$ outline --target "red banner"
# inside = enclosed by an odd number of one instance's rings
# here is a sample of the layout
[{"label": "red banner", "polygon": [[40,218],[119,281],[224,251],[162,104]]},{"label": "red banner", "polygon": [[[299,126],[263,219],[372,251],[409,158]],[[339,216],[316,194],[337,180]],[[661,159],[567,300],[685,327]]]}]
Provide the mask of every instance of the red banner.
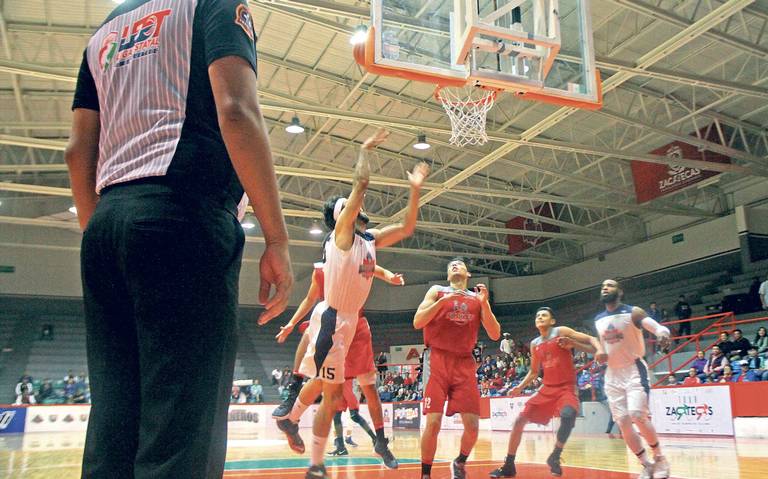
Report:
[{"label": "red banner", "polygon": [[[535,220],[522,217],[515,217],[506,222],[506,227],[512,229],[518,229],[531,231],[532,235],[522,235],[512,234],[508,235],[509,254],[515,254],[542,243],[550,239],[534,235],[537,232],[560,232],[560,227],[546,223],[540,220]],[[555,218],[554,209],[552,203],[544,203],[531,210],[530,213],[549,218]]]},{"label": "red banner", "polygon": [[[665,156],[672,160],[672,164],[666,165],[637,161],[631,161],[631,167],[634,181],[637,203],[643,203],[674,192],[719,174],[721,172],[711,171],[706,171],[696,168],[690,168],[673,164],[675,159],[687,159],[720,163],[730,163],[730,157],[708,151],[700,151],[698,147],[679,141],[675,141],[650,152],[651,154]],[[720,143],[715,127],[710,127],[708,134],[705,129],[700,132],[710,141]]]}]

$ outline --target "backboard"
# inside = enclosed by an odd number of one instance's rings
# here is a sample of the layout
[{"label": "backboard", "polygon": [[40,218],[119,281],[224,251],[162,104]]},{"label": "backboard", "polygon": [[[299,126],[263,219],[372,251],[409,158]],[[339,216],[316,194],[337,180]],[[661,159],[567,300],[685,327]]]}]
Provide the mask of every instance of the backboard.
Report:
[{"label": "backboard", "polygon": [[373,73],[450,86],[470,84],[513,92],[527,99],[583,108],[600,108],[602,101],[599,76],[595,64],[589,0],[372,0],[372,23],[367,44],[356,53],[359,62]]}]

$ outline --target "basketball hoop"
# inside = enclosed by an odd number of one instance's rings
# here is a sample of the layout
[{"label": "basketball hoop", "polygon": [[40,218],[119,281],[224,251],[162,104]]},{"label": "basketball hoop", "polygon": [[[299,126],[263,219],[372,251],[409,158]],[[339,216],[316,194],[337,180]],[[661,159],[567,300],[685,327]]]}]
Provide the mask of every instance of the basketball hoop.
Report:
[{"label": "basketball hoop", "polygon": [[492,88],[473,86],[456,87],[439,85],[435,91],[435,98],[441,103],[451,122],[452,130],[450,141],[452,145],[460,147],[468,145],[484,145],[488,140],[486,129],[486,120],[488,111],[492,108],[499,90]]}]

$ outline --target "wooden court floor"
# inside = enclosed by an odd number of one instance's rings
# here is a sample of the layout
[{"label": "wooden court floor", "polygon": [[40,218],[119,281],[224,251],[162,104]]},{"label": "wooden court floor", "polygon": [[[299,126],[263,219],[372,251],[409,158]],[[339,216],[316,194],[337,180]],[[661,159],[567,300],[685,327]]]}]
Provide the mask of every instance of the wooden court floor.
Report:
[{"label": "wooden court floor", "polygon": [[[707,438],[665,437],[662,442],[672,467],[673,477],[683,479],[750,479],[768,477],[768,440],[737,440],[730,438]],[[85,435],[78,433],[37,433],[33,434],[0,436],[0,477],[32,479],[43,478],[67,479],[79,477],[80,463]],[[229,439],[225,479],[303,478],[309,453],[300,456],[291,452],[279,432],[271,429],[264,433],[231,433]],[[637,477],[637,461],[628,452],[620,439],[610,439],[606,436],[572,436],[563,454],[564,477],[574,479],[624,479]],[[373,452],[368,438],[356,430],[353,437],[361,446],[351,449],[349,457],[328,459],[330,477],[356,479],[420,478],[419,449],[419,434],[414,431],[395,431],[391,449],[402,463],[396,472],[384,468]],[[543,464],[552,447],[554,439],[552,433],[526,433],[517,455],[519,478],[541,479],[551,477]],[[483,478],[502,461],[506,451],[507,433],[482,431],[475,449],[470,457],[467,470],[470,478]],[[458,452],[460,431],[442,431],[432,477],[436,479],[450,479],[448,463]],[[302,435],[307,439],[310,431],[303,428]]]}]

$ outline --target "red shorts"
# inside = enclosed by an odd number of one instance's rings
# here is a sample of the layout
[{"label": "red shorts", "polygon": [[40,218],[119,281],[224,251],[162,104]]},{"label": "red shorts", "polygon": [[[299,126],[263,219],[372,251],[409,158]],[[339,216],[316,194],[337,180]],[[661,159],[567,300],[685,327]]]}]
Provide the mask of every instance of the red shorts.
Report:
[{"label": "red shorts", "polygon": [[345,375],[345,379],[352,379],[364,374],[376,371],[374,360],[371,330],[368,322],[365,317],[359,317],[355,334],[346,356],[344,369]]},{"label": "red shorts", "polygon": [[309,322],[308,320],[306,321],[302,321],[302,322],[298,324],[297,331],[298,329],[299,334],[304,334],[304,333],[307,329],[309,326]]},{"label": "red shorts", "polygon": [[449,401],[445,415],[452,416],[456,413],[463,413],[480,414],[480,396],[476,373],[477,365],[471,353],[461,354],[431,348],[425,351],[424,371],[423,375],[425,383],[423,406],[423,414],[434,413],[443,413],[445,401]]},{"label": "red shorts", "polygon": [[573,383],[553,386],[547,385],[542,386],[537,393],[532,396],[526,403],[524,408],[520,415],[529,421],[540,424],[546,424],[554,417],[559,417],[562,410],[565,406],[569,406],[573,407],[575,411],[579,411],[579,402],[575,392],[576,387]]},{"label": "red shorts", "polygon": [[359,402],[353,391],[353,379],[347,379],[343,386],[343,399],[339,402],[339,406],[337,408],[337,412],[342,412],[347,409],[352,410],[356,410],[360,408]]}]

